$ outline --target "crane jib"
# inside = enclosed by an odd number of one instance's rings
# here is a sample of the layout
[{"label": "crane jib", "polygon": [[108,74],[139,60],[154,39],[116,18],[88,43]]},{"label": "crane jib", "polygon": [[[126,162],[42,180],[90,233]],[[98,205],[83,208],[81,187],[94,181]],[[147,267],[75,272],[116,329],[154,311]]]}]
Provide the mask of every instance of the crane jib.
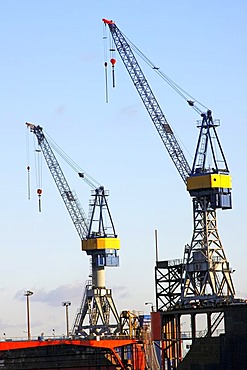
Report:
[{"label": "crane jib", "polygon": [[25,123],[29,126],[31,132],[33,132],[36,136],[40,147],[44,156],[46,162],[53,178],[64,202],[67,209],[74,225],[81,240],[85,239],[88,233],[87,221],[87,217],[75,193],[71,191],[70,187],[56,158],[43,132],[42,126]]},{"label": "crane jib", "polygon": [[113,39],[119,54],[135,86],[145,106],[147,111],[159,134],[176,168],[185,184],[186,180],[191,174],[191,169],[177,140],[170,125],[161,109],[159,104],[153,93],[145,76],[142,71],[132,50],[129,44],[117,26],[111,21],[103,20],[109,27]]}]

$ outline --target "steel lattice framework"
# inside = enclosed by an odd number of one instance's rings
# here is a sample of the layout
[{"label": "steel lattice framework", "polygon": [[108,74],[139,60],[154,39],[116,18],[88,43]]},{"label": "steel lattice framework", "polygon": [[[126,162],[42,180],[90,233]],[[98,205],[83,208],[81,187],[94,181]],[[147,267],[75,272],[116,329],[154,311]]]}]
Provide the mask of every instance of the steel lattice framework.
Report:
[{"label": "steel lattice framework", "polygon": [[[91,335],[97,335],[97,333],[105,333],[110,334],[120,329],[120,321],[111,293],[111,289],[105,288],[105,266],[119,266],[119,258],[114,246],[119,244],[106,198],[108,194],[102,185],[94,190],[93,195],[94,201],[90,203],[90,217],[89,222],[79,201],[76,196],[75,192],[71,191],[70,187],[56,158],[49,143],[44,135],[42,126],[26,123],[29,128],[36,136],[40,147],[52,176],[68,211],[82,243],[82,248],[91,257],[92,277],[92,283],[86,286],[81,306],[78,310],[72,332],[78,334],[80,331],[84,336]],[[97,249],[94,244],[91,247],[91,241],[104,240],[109,239],[116,241],[116,245],[111,243],[111,249],[105,248]],[[83,326],[86,315],[90,325]],[[106,213],[110,221],[108,225],[104,219]],[[110,323],[111,318],[115,319]]]},{"label": "steel lattice framework", "polygon": [[157,261],[155,268],[155,277],[156,299],[156,306],[158,311],[163,311],[169,309],[174,308],[179,305],[181,297],[181,280],[183,273],[184,269],[182,260],[168,260],[164,261]]},{"label": "steel lattice framework", "polygon": [[[80,308],[78,309],[72,331],[72,335],[80,335],[84,336],[93,335],[109,334],[113,331],[114,333],[119,332],[120,328],[120,321],[118,313],[112,298],[112,294],[111,289],[102,288],[98,288],[92,287],[91,283],[92,282],[88,281],[85,288],[83,297]],[[115,321],[113,325],[110,319],[111,319],[110,314],[113,314]]]},{"label": "steel lattice framework", "polygon": [[44,135],[42,127],[38,125],[28,124],[31,132],[33,132],[36,136],[38,141],[38,145],[40,146],[48,167],[54,180],[67,209],[74,225],[81,240],[85,239],[88,234],[87,217],[74,191],[71,191],[70,187],[52,150],[49,143]]},{"label": "steel lattice framework", "polygon": [[191,245],[185,247],[184,260],[184,268],[185,272],[182,286],[181,297],[182,302],[201,301],[208,299],[213,303],[224,300],[228,303],[234,298],[235,292],[231,276],[231,270],[225,254],[223,246],[220,239],[217,226],[216,211],[210,207],[205,197],[200,199],[193,198],[194,220],[194,230]]},{"label": "steel lattice framework", "polygon": [[158,102],[153,93],[145,76],[142,71],[134,54],[129,44],[121,32],[114,23],[108,23],[109,27],[118,52],[143,102],[166,148],[180,175],[186,184],[186,178],[190,175],[191,171],[190,167],[170,126]]},{"label": "steel lattice framework", "polygon": [[[129,43],[113,21],[104,19],[103,21],[109,28],[117,50],[127,70],[136,89],[140,96],[149,115],[182,179],[187,185],[187,189],[193,199],[193,208],[194,230],[191,245],[185,247],[183,268],[181,270],[181,294],[180,301],[182,305],[186,304],[189,300],[202,302],[206,300],[221,301],[232,300],[235,293],[231,277],[231,270],[218,234],[216,219],[216,208],[231,209],[231,180],[226,162],[216,131],[217,122],[212,119],[212,112],[202,113],[198,108],[194,109],[201,114],[202,120],[199,124],[200,132],[193,164],[193,169],[191,169],[175,136],[171,127],[162,111],[134,54]],[[177,300],[177,292],[168,276],[172,270],[176,276],[178,270],[173,270],[167,265],[167,271],[161,273],[161,280],[157,274],[156,282],[161,282],[164,273],[164,287],[157,286],[155,290],[161,292],[156,300],[163,304],[160,299],[164,299],[164,306],[172,304],[169,295]],[[199,272],[196,258],[200,258],[204,261],[203,270]],[[213,168],[206,168],[207,156],[212,156]],[[194,105],[193,101],[187,100],[190,106]],[[216,153],[220,153],[221,158],[217,158]],[[215,186],[217,180],[219,185]],[[171,288],[169,292],[166,287]]]}]

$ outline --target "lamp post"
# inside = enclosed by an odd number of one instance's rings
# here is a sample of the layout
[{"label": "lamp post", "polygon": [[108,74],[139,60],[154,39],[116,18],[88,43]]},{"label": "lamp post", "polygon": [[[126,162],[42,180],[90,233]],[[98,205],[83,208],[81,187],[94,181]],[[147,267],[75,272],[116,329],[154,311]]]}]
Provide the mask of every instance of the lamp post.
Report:
[{"label": "lamp post", "polygon": [[29,290],[27,290],[24,294],[25,297],[26,295],[27,309],[27,322],[28,336],[28,340],[32,339],[31,338],[30,321],[30,305],[29,298],[32,294],[33,296],[33,292]]},{"label": "lamp post", "polygon": [[66,324],[67,334],[67,338],[69,335],[69,319],[68,312],[68,308],[71,304],[71,302],[69,301],[64,301],[66,302],[62,302],[62,306],[65,306],[66,316]]},{"label": "lamp post", "polygon": [[145,302],[145,305],[151,305],[151,312],[154,312],[154,306],[152,302]]}]

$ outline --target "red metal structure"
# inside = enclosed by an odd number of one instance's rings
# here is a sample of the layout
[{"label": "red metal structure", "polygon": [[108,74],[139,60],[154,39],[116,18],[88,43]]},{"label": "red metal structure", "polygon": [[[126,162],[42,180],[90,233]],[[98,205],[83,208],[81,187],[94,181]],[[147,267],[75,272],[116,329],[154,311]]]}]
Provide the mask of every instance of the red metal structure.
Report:
[{"label": "red metal structure", "polygon": [[144,350],[142,342],[132,339],[121,339],[116,337],[115,339],[95,340],[86,340],[50,339],[42,341],[37,340],[23,341],[8,341],[0,343],[0,347],[1,369],[8,370],[10,369],[15,370],[23,369],[28,370],[39,370],[37,369],[50,370],[60,369],[67,370],[106,370],[127,369],[146,370]]}]

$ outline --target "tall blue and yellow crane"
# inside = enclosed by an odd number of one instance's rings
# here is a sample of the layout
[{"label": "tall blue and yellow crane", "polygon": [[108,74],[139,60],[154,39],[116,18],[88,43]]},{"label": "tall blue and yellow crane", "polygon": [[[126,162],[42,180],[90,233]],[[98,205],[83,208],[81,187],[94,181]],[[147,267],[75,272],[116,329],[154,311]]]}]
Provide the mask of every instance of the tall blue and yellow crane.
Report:
[{"label": "tall blue and yellow crane", "polygon": [[147,63],[178,93],[182,96],[193,109],[200,114],[201,118],[198,122],[199,136],[196,147],[192,168],[190,167],[172,129],[161,108],[137,60],[135,53],[139,54],[145,61],[145,56],[124,35],[112,20],[103,19],[104,24],[108,26],[116,48],[143,103],[157,131],[185,185],[192,199],[193,205],[193,219],[194,229],[191,244],[185,246],[183,262],[181,272],[181,282],[179,294],[176,295],[177,300],[169,301],[169,307],[178,304],[184,306],[195,303],[201,305],[210,303],[214,304],[234,301],[235,292],[231,274],[232,272],[227,259],[218,233],[216,213],[216,209],[232,209],[231,197],[232,181],[224,153],[217,132],[220,120],[213,120],[212,111],[204,106],[194,99],[168,77],[148,59],[146,58]]},{"label": "tall blue and yellow crane", "polygon": [[[89,217],[87,217],[74,191],[72,191],[58,162],[53,151],[50,143],[47,139],[41,126],[30,123],[25,123],[31,132],[35,135],[48,167],[63,200],[81,241],[82,250],[86,252],[91,258],[92,276],[92,280],[87,282],[81,305],[77,313],[72,331],[72,334],[76,334],[84,336],[91,335],[110,334],[119,329],[120,319],[112,297],[111,289],[106,288],[105,279],[105,267],[115,267],[119,266],[119,257],[117,253],[120,248],[120,241],[117,236],[107,199],[108,193],[103,186],[95,186],[95,182],[85,176],[84,172],[78,172],[78,175],[83,178],[93,189],[89,212]],[[41,195],[41,189],[38,189],[38,195]]]}]

